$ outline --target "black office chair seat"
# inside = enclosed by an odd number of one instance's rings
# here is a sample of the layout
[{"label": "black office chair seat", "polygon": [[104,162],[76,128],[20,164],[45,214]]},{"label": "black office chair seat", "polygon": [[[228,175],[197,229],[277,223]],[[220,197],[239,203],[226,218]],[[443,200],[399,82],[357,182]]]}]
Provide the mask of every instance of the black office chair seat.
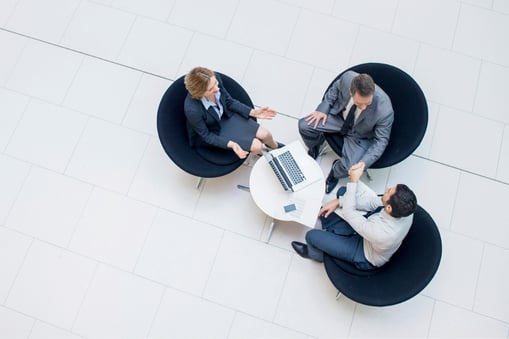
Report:
[{"label": "black office chair seat", "polygon": [[[352,70],[358,73],[366,73],[370,75],[378,86],[384,90],[391,100],[394,111],[394,120],[390,136],[389,142],[384,152],[381,156],[370,168],[383,168],[391,166],[402,161],[412,154],[422,141],[428,124],[428,108],[424,94],[419,86],[413,78],[399,68],[389,65],[381,63],[366,63],[351,67],[340,74],[332,81],[325,93],[342,74],[347,71]],[[341,156],[341,146],[338,140],[338,135],[333,133],[324,133],[325,138],[335,153]]]},{"label": "black office chair seat", "polygon": [[[220,177],[229,173],[241,166],[245,159],[239,159],[237,155],[231,150],[212,147],[190,147],[189,142],[186,124],[186,117],[184,111],[184,101],[188,93],[185,87],[184,80],[184,75],[173,82],[162,97],[158,110],[157,117],[157,129],[160,141],[165,152],[176,165],[189,174],[202,178]],[[226,75],[218,73],[221,77],[224,86],[232,97],[251,107],[254,107],[252,102],[246,91],[234,80]]]},{"label": "black office chair seat", "polygon": [[409,232],[403,241],[400,247],[387,263],[381,267],[370,271],[364,271],[357,269],[354,265],[325,254],[324,259],[325,270],[329,278],[338,291],[350,299],[359,303],[372,306],[387,306],[397,304],[405,301],[416,295],[426,287],[436,273],[441,259],[442,247],[440,233],[435,223],[431,217],[422,207],[418,206]]}]

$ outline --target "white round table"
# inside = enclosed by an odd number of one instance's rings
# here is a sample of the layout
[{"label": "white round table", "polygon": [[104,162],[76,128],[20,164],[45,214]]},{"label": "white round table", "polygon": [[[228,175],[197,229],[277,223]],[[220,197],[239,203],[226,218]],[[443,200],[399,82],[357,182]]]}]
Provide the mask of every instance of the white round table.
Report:
[{"label": "white round table", "polygon": [[[313,228],[316,222],[322,203],[325,192],[325,182],[322,170],[316,161],[310,157],[306,157],[304,160],[310,162],[305,166],[309,166],[320,173],[320,179],[296,192],[284,191],[280,183],[265,158],[261,157],[254,165],[251,172],[249,180],[249,189],[253,199],[257,206],[266,214],[272,218],[267,239],[269,241],[276,220],[287,221],[294,221],[309,227]],[[295,204],[297,208],[295,211],[285,212],[284,206],[290,205]]]}]

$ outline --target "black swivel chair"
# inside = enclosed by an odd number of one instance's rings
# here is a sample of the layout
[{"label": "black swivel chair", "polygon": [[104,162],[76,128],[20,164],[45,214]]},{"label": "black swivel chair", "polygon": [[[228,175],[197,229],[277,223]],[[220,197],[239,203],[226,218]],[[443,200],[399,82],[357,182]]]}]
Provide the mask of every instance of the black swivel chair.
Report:
[{"label": "black swivel chair", "polygon": [[[242,165],[245,159],[240,159],[233,151],[224,149],[208,147],[190,147],[189,142],[184,111],[184,101],[188,92],[185,87],[184,80],[184,75],[173,82],[162,97],[158,110],[157,117],[157,129],[160,141],[165,152],[178,167],[190,174],[200,178],[198,182],[197,187],[201,185],[203,178],[219,177],[230,173]],[[251,107],[254,107],[252,102],[246,91],[234,80],[226,75],[218,73],[221,77],[224,86],[232,97]]]},{"label": "black swivel chair", "polygon": [[[394,120],[388,145],[381,157],[369,168],[385,168],[401,162],[414,152],[421,142],[426,130],[428,121],[428,109],[425,97],[421,89],[414,79],[400,69],[390,65],[379,63],[366,63],[351,67],[340,74],[332,81],[327,90],[331,87],[334,82],[346,71],[352,70],[358,73],[366,73],[370,75],[378,86],[384,90],[391,100],[394,111]],[[325,133],[325,138],[335,153],[341,156],[341,148],[337,134]]]},{"label": "black swivel chair", "polygon": [[400,247],[387,263],[381,267],[370,271],[363,271],[358,269],[352,264],[324,254],[324,264],[326,272],[333,285],[338,289],[338,295],[342,294],[352,300],[365,305],[376,306],[388,306],[400,303],[409,299],[416,295],[426,287],[436,273],[441,259],[442,247],[440,233],[431,216],[419,205],[414,215],[413,223],[408,233]]}]

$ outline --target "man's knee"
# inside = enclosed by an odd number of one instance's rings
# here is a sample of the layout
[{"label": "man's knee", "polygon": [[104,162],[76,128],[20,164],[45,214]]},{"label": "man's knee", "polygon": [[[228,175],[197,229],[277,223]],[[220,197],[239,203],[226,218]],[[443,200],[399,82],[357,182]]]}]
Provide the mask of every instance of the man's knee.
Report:
[{"label": "man's knee", "polygon": [[319,238],[321,233],[325,231],[314,229],[308,231],[305,236],[306,243],[311,244],[309,245],[315,246],[316,244],[317,238]]},{"label": "man's knee", "polygon": [[300,120],[299,118],[298,124],[299,132],[302,134],[308,135],[310,134],[314,134],[318,133],[313,127],[313,125],[308,125],[308,123],[306,120],[306,118],[301,118]]}]

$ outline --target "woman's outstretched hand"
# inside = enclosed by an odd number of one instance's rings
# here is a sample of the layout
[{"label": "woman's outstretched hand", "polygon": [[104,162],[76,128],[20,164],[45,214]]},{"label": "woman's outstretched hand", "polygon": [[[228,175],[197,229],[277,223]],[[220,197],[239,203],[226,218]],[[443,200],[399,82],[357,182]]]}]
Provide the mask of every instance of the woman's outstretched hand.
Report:
[{"label": "woman's outstretched hand", "polygon": [[274,118],[276,116],[276,112],[275,110],[268,107],[262,107],[260,108],[252,109],[249,115],[255,118],[260,119],[266,119],[270,120]]}]

